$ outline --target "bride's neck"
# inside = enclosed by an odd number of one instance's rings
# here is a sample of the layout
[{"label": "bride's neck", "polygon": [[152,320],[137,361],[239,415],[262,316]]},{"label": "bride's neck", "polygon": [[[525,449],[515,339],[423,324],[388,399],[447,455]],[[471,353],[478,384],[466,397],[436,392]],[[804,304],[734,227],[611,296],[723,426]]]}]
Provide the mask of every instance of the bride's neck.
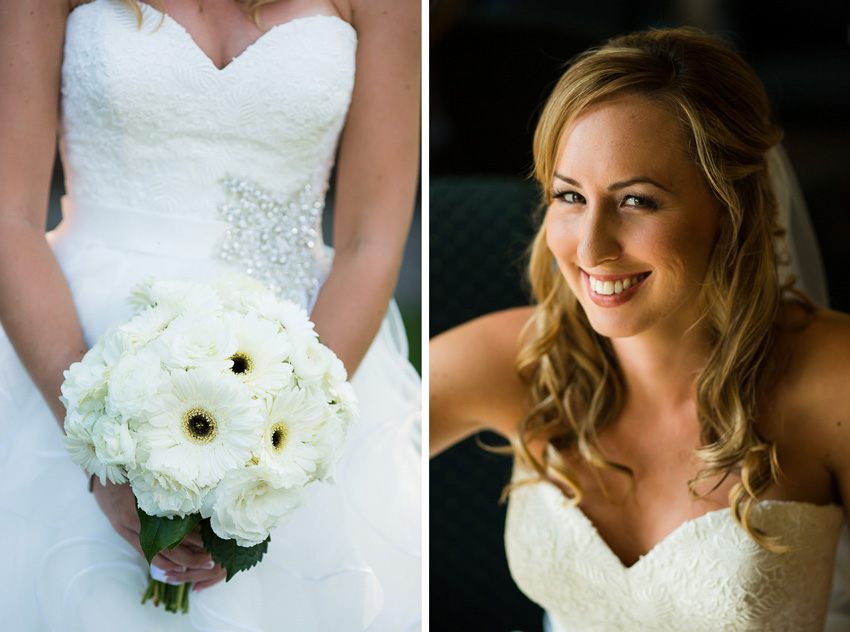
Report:
[{"label": "bride's neck", "polygon": [[627,398],[634,398],[652,404],[658,408],[675,407],[694,398],[694,381],[706,364],[710,351],[707,332],[694,327],[678,339],[672,338],[664,339],[648,336],[611,339],[625,383]]}]

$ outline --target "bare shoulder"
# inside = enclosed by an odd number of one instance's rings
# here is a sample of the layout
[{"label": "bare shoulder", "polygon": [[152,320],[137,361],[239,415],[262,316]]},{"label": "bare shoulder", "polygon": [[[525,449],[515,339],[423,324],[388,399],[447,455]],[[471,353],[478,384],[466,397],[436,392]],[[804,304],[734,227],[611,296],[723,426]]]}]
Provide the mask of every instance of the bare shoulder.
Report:
[{"label": "bare shoulder", "polygon": [[532,316],[535,309],[529,307],[502,311],[480,317],[436,336],[431,343],[431,354],[436,353],[450,362],[444,363],[432,364],[432,377],[435,370],[460,369],[472,370],[488,381],[498,376],[503,381],[519,379],[514,368],[521,342],[520,335],[523,329]]},{"label": "bare shoulder", "polygon": [[817,309],[811,318],[811,322],[799,327],[780,327],[777,338],[780,345],[784,347],[788,364],[785,379],[787,386],[801,391],[798,396],[811,398],[823,392],[824,388],[842,383],[847,384],[850,377],[850,315],[828,310]]},{"label": "bare shoulder", "polygon": [[777,337],[777,344],[783,357],[784,371],[772,391],[780,418],[786,420],[782,428],[777,428],[777,438],[784,438],[785,445],[794,445],[821,462],[832,472],[850,468],[850,316],[833,311],[817,309],[808,325],[794,329],[780,328]]},{"label": "bare shoulder", "polygon": [[520,337],[524,327],[533,314],[534,308],[519,308],[486,315],[439,335],[432,340],[429,355],[429,384],[432,451],[437,452],[471,434],[484,429],[490,429],[508,436],[527,409],[527,388],[515,369],[517,355],[521,346]]},{"label": "bare shoulder", "polygon": [[[421,17],[421,4],[413,0],[332,0],[333,4],[340,14],[354,24],[356,28],[364,25],[369,26],[374,23],[388,26],[395,24],[403,29],[414,25],[418,28]],[[398,24],[396,20],[402,20]]]}]

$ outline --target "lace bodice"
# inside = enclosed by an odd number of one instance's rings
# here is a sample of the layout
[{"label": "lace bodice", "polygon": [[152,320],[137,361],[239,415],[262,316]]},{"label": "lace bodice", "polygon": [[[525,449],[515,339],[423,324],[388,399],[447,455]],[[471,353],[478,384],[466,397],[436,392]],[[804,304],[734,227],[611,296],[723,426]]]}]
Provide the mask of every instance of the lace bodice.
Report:
[{"label": "lace bodice", "polygon": [[753,523],[771,533],[779,534],[792,549],[789,553],[773,553],[756,545],[734,520],[728,507],[685,522],[633,565],[626,568],[605,543],[589,519],[549,482],[537,482],[517,487],[511,494],[506,524],[505,542],[511,572],[521,591],[548,611],[556,632],[609,632],[625,630],[632,632],[759,632],[822,632],[827,608],[836,547],[843,512],[836,505],[820,506],[806,503],[765,501],[756,506]]},{"label": "lace bodice", "polygon": [[[120,222],[119,234],[158,225],[149,219],[190,220],[189,224],[171,224],[171,231],[204,235],[200,256],[219,257],[270,284],[276,277],[302,285],[308,295],[315,289],[318,273],[310,268],[311,250],[321,244],[320,223],[323,198],[337,142],[350,102],[354,79],[356,35],[352,27],[340,18],[320,15],[296,19],[271,28],[223,69],[218,69],[177,21],[140,2],[143,19],[141,29],[132,11],[116,0],[95,0],[72,11],[68,19],[62,72],[60,145],[68,184],[66,212],[81,231],[92,234],[112,221]],[[199,248],[181,235],[187,249]]]}]

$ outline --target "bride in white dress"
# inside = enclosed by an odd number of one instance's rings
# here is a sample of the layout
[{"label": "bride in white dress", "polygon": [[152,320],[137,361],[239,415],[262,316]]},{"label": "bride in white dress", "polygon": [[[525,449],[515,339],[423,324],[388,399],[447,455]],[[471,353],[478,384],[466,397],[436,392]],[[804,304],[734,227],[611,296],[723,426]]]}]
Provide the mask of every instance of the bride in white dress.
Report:
[{"label": "bride in white dress", "polygon": [[578,57],[560,80],[544,108],[534,139],[535,176],[542,188],[547,210],[531,251],[530,275],[536,306],[488,315],[436,337],[430,350],[430,446],[435,453],[480,430],[491,429],[512,441],[515,463],[504,535],[510,569],[519,589],[546,610],[551,631],[823,631],[844,503],[850,492],[850,317],[821,309],[783,289],[776,192],[770,183],[781,130],[772,123],[764,90],[751,68],[719,39],[689,28],[627,35]]},{"label": "bride in white dress", "polygon": [[[36,3],[3,3],[0,12],[0,263],[0,537],[5,551],[0,596],[4,629],[27,630],[387,630],[416,630],[420,621],[419,428],[419,377],[407,361],[403,328],[391,298],[412,213],[418,165],[419,3],[378,0],[190,1],[44,0]],[[63,372],[111,325],[130,314],[125,299],[134,283],[149,278],[207,279],[234,270],[254,276],[309,309],[321,338],[345,362],[361,404],[361,417],[333,485],[312,485],[310,501],[275,532],[263,563],[226,584],[195,536],[153,560],[175,582],[195,582],[189,616],[177,616],[140,603],[148,568],[138,553],[138,522],[129,488],[90,482],[67,458],[56,422],[65,416],[58,398]],[[67,179],[62,225],[44,239],[47,198],[57,131]],[[323,246],[320,219],[331,166],[336,156],[334,255]]]}]

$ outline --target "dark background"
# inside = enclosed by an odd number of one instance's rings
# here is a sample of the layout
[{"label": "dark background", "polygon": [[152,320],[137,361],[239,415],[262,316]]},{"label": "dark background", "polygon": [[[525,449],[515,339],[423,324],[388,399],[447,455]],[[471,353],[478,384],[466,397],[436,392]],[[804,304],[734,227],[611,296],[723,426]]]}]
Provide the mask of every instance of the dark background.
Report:
[{"label": "dark background", "polygon": [[[531,141],[540,106],[572,56],[613,36],[644,28],[690,25],[726,36],[753,66],[765,84],[775,108],[775,119],[785,128],[785,146],[800,179],[825,264],[831,308],[850,313],[850,17],[850,2],[815,0],[807,2],[692,0],[633,2],[622,0],[587,2],[544,0],[439,0],[431,3],[430,82],[430,336],[484,312],[528,303],[521,283],[523,251],[535,227],[536,190],[526,177],[531,167]],[[470,439],[433,460],[430,470],[430,622],[432,631],[540,631],[542,611],[523,597],[510,579],[503,550],[504,507],[497,500],[510,475],[511,458],[486,452]],[[499,443],[494,436],[483,436],[485,443]]]}]

